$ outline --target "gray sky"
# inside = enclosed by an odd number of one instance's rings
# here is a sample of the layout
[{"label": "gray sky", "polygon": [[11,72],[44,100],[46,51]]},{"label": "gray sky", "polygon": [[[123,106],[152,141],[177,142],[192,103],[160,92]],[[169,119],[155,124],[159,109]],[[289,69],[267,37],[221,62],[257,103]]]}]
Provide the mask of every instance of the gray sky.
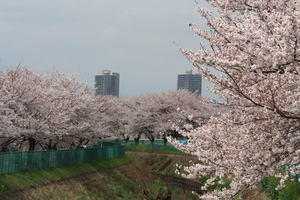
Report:
[{"label": "gray sky", "polygon": [[[196,23],[198,27],[205,27],[205,20],[195,11],[196,3],[192,0],[55,0],[0,0],[0,45],[0,67],[15,67],[20,63],[40,73],[55,67],[66,74],[79,73],[78,81],[85,81],[89,85],[94,84],[95,75],[101,74],[103,69],[108,69],[114,72],[120,73],[120,95],[124,96],[144,94],[176,89],[177,85],[177,75],[193,68],[186,58],[182,56],[174,42],[185,48],[197,50],[201,41],[189,28],[188,23]],[[203,91],[203,96],[211,97],[207,92]]]}]

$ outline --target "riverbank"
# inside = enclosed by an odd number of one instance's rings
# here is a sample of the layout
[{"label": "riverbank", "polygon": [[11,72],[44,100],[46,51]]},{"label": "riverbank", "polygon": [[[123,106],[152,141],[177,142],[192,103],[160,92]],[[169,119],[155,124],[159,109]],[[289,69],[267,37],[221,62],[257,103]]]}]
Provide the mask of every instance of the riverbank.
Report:
[{"label": "riverbank", "polygon": [[[122,199],[165,199],[180,200],[185,199],[189,200],[198,199],[188,190],[194,187],[194,189],[198,187],[194,182],[184,183],[180,180],[176,182],[176,178],[172,179],[176,167],[176,163],[182,164],[186,164],[191,160],[197,161],[197,157],[177,155],[141,152],[127,152],[126,156],[122,158],[117,158],[99,161],[92,163],[81,165],[65,166],[65,169],[45,169],[45,171],[50,170],[47,174],[42,174],[39,170],[23,172],[23,174],[14,173],[6,175],[0,175],[0,190],[2,186],[2,191],[0,194],[0,199],[5,200],[21,200],[25,199],[29,200],[40,199],[38,200],[49,199],[57,200],[64,199],[84,199],[88,200],[109,199],[113,200]],[[35,179],[45,178],[44,182],[33,184],[19,188],[17,187],[5,193],[3,185],[5,185],[4,176],[8,176],[7,180],[14,181],[15,184],[26,181],[31,182]],[[259,195],[262,195],[257,191],[253,191],[248,193],[245,199],[262,200],[268,200],[265,198],[260,198]],[[81,171],[80,174],[55,179],[51,176],[56,176],[60,174],[66,174],[70,169],[75,172]],[[191,188],[183,188],[181,184],[187,185]],[[103,167],[103,165],[111,166],[108,168]]]},{"label": "riverbank", "polygon": [[[193,195],[191,195],[191,191],[196,191],[199,193],[203,192],[200,190],[201,184],[190,180],[178,179],[174,172],[176,168],[176,163],[180,165],[187,165],[191,161],[196,162],[198,161],[197,157],[192,156],[188,156],[168,154],[153,153],[143,152],[127,152],[127,154],[131,156],[134,162],[141,167],[145,168],[149,167],[152,171],[152,173],[159,174],[160,178],[168,183],[175,183],[168,186],[170,187],[172,200],[179,200],[186,199],[193,200],[198,198]],[[243,195],[243,200],[270,200],[265,193],[261,191],[261,187],[256,188],[258,189],[252,190],[246,190]],[[176,189],[179,187],[181,190]]]},{"label": "riverbank", "polygon": [[[89,163],[84,163],[76,165],[40,170],[35,170],[17,173],[4,174],[0,175],[0,190],[2,186],[0,194],[0,200],[35,200],[52,199],[56,200],[65,199],[84,199],[88,200],[111,199],[111,200],[118,199],[170,199],[166,184],[153,174],[151,169],[141,167],[135,164],[130,156],[127,155],[123,157],[97,161]],[[73,171],[82,171],[74,175]],[[58,178],[53,178],[54,175]]]}]

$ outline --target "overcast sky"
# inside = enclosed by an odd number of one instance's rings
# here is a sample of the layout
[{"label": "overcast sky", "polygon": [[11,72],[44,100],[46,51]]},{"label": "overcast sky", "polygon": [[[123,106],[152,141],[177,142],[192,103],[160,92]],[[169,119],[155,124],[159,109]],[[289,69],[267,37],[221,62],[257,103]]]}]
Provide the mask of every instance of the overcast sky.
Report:
[{"label": "overcast sky", "polygon": [[[192,0],[0,0],[0,64],[1,68],[10,67],[15,67],[20,63],[32,69],[38,73],[42,73],[54,67],[67,74],[79,73],[78,81],[85,81],[89,85],[94,84],[95,75],[101,74],[103,69],[107,69],[120,74],[120,95],[124,96],[144,94],[158,92],[177,89],[177,75],[191,69],[196,72],[186,58],[182,56],[174,42],[182,47],[194,50],[199,49],[199,42],[204,42],[189,29],[188,23],[196,23],[198,27],[205,27],[205,22],[195,10],[197,4]],[[211,97],[208,93],[204,91],[202,96]],[[204,82],[203,91],[207,84]],[[202,4],[205,8],[208,4]]]}]

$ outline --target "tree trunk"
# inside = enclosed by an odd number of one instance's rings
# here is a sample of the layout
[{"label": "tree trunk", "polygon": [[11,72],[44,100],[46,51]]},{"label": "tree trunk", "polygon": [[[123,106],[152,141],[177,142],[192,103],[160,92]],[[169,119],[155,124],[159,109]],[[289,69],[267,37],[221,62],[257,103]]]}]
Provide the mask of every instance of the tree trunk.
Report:
[{"label": "tree trunk", "polygon": [[165,144],[166,142],[167,144],[167,139],[165,135],[163,138]]},{"label": "tree trunk", "polygon": [[30,137],[28,138],[29,144],[29,151],[34,151],[35,147],[37,143],[34,138]]},{"label": "tree trunk", "polygon": [[138,136],[134,138],[135,144],[138,144],[139,142],[140,137]]},{"label": "tree trunk", "polygon": [[155,138],[153,137],[149,138],[150,143],[151,142],[154,143]]},{"label": "tree trunk", "polygon": [[1,149],[2,152],[6,152],[7,150],[7,146],[3,146]]}]

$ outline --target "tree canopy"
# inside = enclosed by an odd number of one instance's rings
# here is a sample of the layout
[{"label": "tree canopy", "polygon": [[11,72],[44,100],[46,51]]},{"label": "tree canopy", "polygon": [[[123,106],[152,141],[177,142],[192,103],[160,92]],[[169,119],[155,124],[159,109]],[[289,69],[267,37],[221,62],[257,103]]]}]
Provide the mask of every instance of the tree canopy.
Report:
[{"label": "tree canopy", "polygon": [[9,68],[5,70],[0,70],[0,145],[2,153],[12,148],[16,151],[50,150],[80,148],[94,144],[104,140],[121,139],[133,139],[138,140],[143,133],[152,141],[158,136],[163,135],[164,139],[167,135],[177,136],[171,128],[175,122],[183,128],[187,122],[195,127],[199,126],[203,120],[216,113],[216,109],[211,105],[204,103],[200,97],[185,90],[176,90],[137,96],[121,97],[119,98],[111,96],[96,96],[92,88],[87,86],[84,82],[77,82],[77,74],[73,74],[68,76],[60,72],[55,68],[43,74],[36,74],[28,68],[24,66],[19,66],[15,68]]},{"label": "tree canopy", "polygon": [[[300,37],[300,2],[296,0],[270,0],[266,1],[256,0],[238,0],[234,1],[214,0],[207,0],[218,12],[217,16],[198,5],[196,10],[207,20],[208,30],[200,30],[196,24],[189,24],[192,31],[209,42],[209,48],[202,45],[199,50],[195,51],[180,48],[180,50],[191,63],[203,76],[207,80],[215,85],[209,90],[225,100],[222,106],[226,107],[226,111],[219,116],[212,117],[205,125],[180,132],[190,138],[187,146],[172,141],[178,148],[197,156],[202,163],[183,168],[187,171],[188,178],[211,175],[202,189],[206,189],[217,182],[223,183],[226,178],[231,181],[230,188],[221,189],[205,194],[200,198],[207,199],[233,198],[247,188],[255,187],[263,177],[271,176],[285,165],[284,172],[276,174],[283,179],[278,187],[282,187],[289,176],[300,173],[300,49],[299,41]],[[211,69],[216,70],[221,73],[221,77],[216,76]]]}]

